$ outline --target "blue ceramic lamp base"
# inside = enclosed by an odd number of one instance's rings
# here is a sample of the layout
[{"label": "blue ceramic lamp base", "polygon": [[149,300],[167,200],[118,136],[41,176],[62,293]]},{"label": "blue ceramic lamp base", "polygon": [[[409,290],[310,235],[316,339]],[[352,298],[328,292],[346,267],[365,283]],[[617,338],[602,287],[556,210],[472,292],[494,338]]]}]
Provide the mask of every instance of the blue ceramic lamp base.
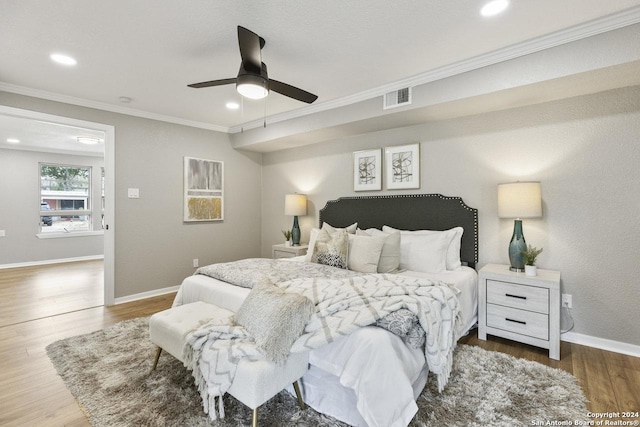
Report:
[{"label": "blue ceramic lamp base", "polygon": [[510,271],[523,272],[524,270],[524,261],[522,253],[519,251],[526,251],[527,248],[522,229],[522,221],[517,218],[514,222],[514,231],[509,246]]},{"label": "blue ceramic lamp base", "polygon": [[298,246],[300,245],[300,241],[301,233],[298,222],[298,215],[294,216],[294,221],[292,231],[292,242],[293,246]]}]

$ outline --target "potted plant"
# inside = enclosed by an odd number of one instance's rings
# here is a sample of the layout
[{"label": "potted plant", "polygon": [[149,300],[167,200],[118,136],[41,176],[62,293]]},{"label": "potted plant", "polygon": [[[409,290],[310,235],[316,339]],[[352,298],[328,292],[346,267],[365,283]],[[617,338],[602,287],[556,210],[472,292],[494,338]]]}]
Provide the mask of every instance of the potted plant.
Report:
[{"label": "potted plant", "polygon": [[537,268],[535,264],[537,257],[543,250],[543,248],[538,249],[529,245],[526,250],[521,250],[520,253],[522,254],[525,265],[525,274],[531,276],[537,276]]},{"label": "potted plant", "polygon": [[287,246],[291,246],[291,242],[292,232],[289,230],[282,230],[282,232],[286,240],[285,245]]}]

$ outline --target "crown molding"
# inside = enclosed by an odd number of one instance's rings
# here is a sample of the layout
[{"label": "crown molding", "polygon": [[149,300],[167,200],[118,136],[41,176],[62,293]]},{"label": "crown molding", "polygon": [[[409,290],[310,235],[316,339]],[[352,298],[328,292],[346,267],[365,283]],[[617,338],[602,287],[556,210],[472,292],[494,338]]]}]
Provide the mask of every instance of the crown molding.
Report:
[{"label": "crown molding", "polygon": [[[640,5],[616,13],[565,29],[464,60],[428,71],[385,85],[344,97],[267,117],[267,122],[276,123],[350,105],[384,95],[389,92],[408,87],[414,87],[457,75],[562,45],[632,25],[640,23]],[[263,126],[265,122],[261,119],[228,128],[230,133],[235,133]]]},{"label": "crown molding", "polygon": [[36,89],[15,85],[0,81],[0,91],[4,91],[12,93],[44,99],[111,112],[177,124],[191,127],[211,130],[224,133],[229,133],[229,128],[212,124],[184,119],[120,106],[102,102],[84,99]]},{"label": "crown molding", "polygon": [[[340,98],[273,115],[267,117],[267,122],[276,123],[346,106],[369,100],[401,88],[418,86],[478,69],[593,36],[640,23],[640,5],[622,11],[543,36],[536,38],[428,71],[385,85]],[[264,126],[264,119],[255,120],[231,127],[227,127],[163,115],[101,102],[84,99],[0,82],[0,90],[13,93],[60,102],[160,121],[232,134]]]}]

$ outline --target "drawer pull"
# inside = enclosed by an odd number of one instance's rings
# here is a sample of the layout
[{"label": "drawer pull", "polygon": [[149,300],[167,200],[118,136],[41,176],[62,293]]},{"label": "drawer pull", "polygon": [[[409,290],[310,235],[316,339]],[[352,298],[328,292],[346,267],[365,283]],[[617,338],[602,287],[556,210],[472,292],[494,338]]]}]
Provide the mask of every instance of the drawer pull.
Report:
[{"label": "drawer pull", "polygon": [[505,320],[511,322],[520,324],[525,325],[526,325],[526,322],[525,321],[521,321],[507,318],[505,318]]},{"label": "drawer pull", "polygon": [[507,297],[515,298],[525,300],[528,298],[524,296],[522,296],[509,294],[505,294],[506,298]]}]

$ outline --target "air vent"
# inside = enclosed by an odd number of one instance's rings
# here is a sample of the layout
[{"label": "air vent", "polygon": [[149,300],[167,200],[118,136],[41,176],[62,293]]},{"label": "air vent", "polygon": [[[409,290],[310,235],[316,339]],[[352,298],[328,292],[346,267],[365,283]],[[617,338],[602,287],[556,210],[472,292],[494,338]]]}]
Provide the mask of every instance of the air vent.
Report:
[{"label": "air vent", "polygon": [[411,88],[404,88],[385,94],[383,98],[383,108],[386,109],[393,108],[405,105],[411,105]]}]

